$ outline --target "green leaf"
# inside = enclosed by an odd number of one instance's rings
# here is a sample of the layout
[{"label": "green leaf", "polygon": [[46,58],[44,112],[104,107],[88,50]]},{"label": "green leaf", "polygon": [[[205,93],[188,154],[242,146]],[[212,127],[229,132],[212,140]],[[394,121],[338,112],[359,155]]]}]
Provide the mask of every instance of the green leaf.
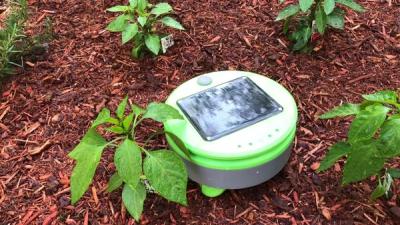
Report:
[{"label": "green leaf", "polygon": [[122,44],[124,44],[131,40],[137,33],[138,31],[138,27],[137,23],[133,23],[135,24],[129,24],[127,25],[125,30],[122,33]]},{"label": "green leaf", "polygon": [[338,3],[341,4],[350,8],[354,10],[355,11],[360,12],[364,12],[366,11],[363,7],[353,0],[335,0],[337,4]]},{"label": "green leaf", "polygon": [[400,178],[400,169],[396,168],[389,168],[388,170],[387,168],[387,173],[390,174],[391,177],[396,178]]},{"label": "green leaf", "polygon": [[158,35],[150,34],[146,36],[145,40],[145,44],[147,47],[153,54],[158,55],[158,54],[160,50],[160,39]]},{"label": "green leaf", "polygon": [[353,145],[351,150],[348,155],[347,160],[344,167],[342,183],[344,185],[354,182],[360,181],[365,179],[373,175],[375,175],[383,168],[384,164],[384,159],[379,155],[379,151],[376,146],[374,142],[360,142],[356,144],[358,145]]},{"label": "green leaf", "polygon": [[146,190],[142,183],[139,182],[135,188],[130,187],[128,184],[125,184],[123,190],[122,194],[122,198],[124,205],[128,211],[131,216],[138,222],[143,211],[143,207],[144,201],[146,197]]},{"label": "green leaf", "polygon": [[299,4],[300,8],[303,12],[305,12],[310,9],[310,8],[314,2],[314,0],[299,0]]},{"label": "green leaf", "polygon": [[148,4],[147,0],[137,0],[138,2],[138,9],[141,14],[142,14],[144,13],[146,8],[147,8]]},{"label": "green leaf", "polygon": [[100,125],[108,122],[110,118],[110,110],[106,108],[103,108],[100,112],[95,120],[92,125],[91,128],[94,128]]},{"label": "green leaf", "polygon": [[189,150],[181,139],[174,134],[170,132],[165,131],[166,136],[171,139],[186,156],[190,159],[191,157],[190,151]]},{"label": "green leaf", "polygon": [[129,4],[132,9],[132,10],[136,8],[137,6],[137,0],[129,0]]},{"label": "green leaf", "polygon": [[318,118],[323,119],[328,119],[338,117],[343,117],[351,115],[355,115],[359,113],[360,111],[360,105],[358,104],[346,103],[342,105],[337,107],[325,113]]},{"label": "green leaf", "polygon": [[178,110],[167,104],[163,103],[156,103],[154,102],[149,104],[145,113],[144,112],[143,118],[149,118],[154,120],[160,122],[164,123],[165,122],[172,119],[183,119]]},{"label": "green leaf", "polygon": [[134,58],[139,58],[142,52],[143,44],[139,44],[141,45],[138,45],[133,48],[132,49],[131,53]]},{"label": "green leaf", "polygon": [[392,118],[386,121],[385,121],[383,125],[382,124],[381,134],[380,138],[385,145],[386,150],[385,148],[384,155],[387,157],[392,157],[400,155],[400,118]]},{"label": "green leaf", "polygon": [[146,25],[147,21],[148,18],[144,16],[139,16],[137,20],[139,24],[143,27]]},{"label": "green leaf", "polygon": [[100,160],[102,153],[104,149],[107,145],[107,141],[100,135],[96,132],[95,128],[90,128],[81,141],[68,155],[70,157],[75,160],[76,160],[76,164],[72,172],[71,179],[71,201],[73,205],[81,198],[88,188],[94,176],[95,172]]},{"label": "green leaf", "polygon": [[119,125],[120,123],[118,119],[111,117],[109,118],[108,118],[107,122],[115,125]]},{"label": "green leaf", "polygon": [[174,18],[166,16],[167,17],[162,18],[161,22],[165,25],[171,27],[175,29],[181,30],[185,30],[183,26],[177,21]]},{"label": "green leaf", "polygon": [[359,112],[351,124],[350,129],[348,135],[349,142],[353,144],[359,141],[367,140],[373,137],[378,129],[379,129],[384,122],[388,113],[390,109],[384,106],[379,104],[375,104],[367,107]]},{"label": "green leaf", "polygon": [[326,14],[327,15],[331,14],[334,10],[335,6],[335,0],[324,0],[323,7],[324,5],[324,10]]},{"label": "green leaf", "polygon": [[327,17],[325,13],[320,4],[319,4],[316,9],[315,14],[316,25],[317,29],[320,34],[324,34],[324,33],[326,29],[327,21]]},{"label": "green leaf", "polygon": [[166,14],[172,11],[174,9],[167,3],[159,3],[155,5],[153,9],[152,9],[150,13],[157,16],[161,15]]},{"label": "green leaf", "polygon": [[132,107],[132,112],[133,110],[134,114],[138,116],[144,113],[145,111],[144,109],[139,106],[135,104],[132,104],[131,109]]},{"label": "green leaf", "polygon": [[124,14],[119,16],[116,19],[109,23],[106,29],[111,32],[120,32],[124,31],[128,21],[129,17],[129,16]]},{"label": "green leaf", "polygon": [[329,151],[324,158],[321,163],[320,166],[317,171],[320,172],[325,170],[329,168],[334,165],[336,161],[349,153],[351,149],[351,146],[347,143],[343,142],[339,142],[335,144],[329,149]]},{"label": "green leaf", "polygon": [[122,124],[124,129],[127,131],[129,131],[129,129],[132,123],[134,117],[134,113],[133,112],[131,113],[126,117],[124,119]]},{"label": "green leaf", "polygon": [[118,5],[116,6],[114,6],[107,9],[107,11],[112,12],[125,12],[129,10],[129,7],[128,6]]},{"label": "green leaf", "polygon": [[368,101],[375,102],[391,104],[395,103],[396,105],[398,97],[396,91],[384,90],[383,91],[379,91],[375,93],[367,95],[362,95],[363,98]]},{"label": "green leaf", "polygon": [[386,193],[386,189],[385,188],[381,183],[380,181],[377,186],[374,191],[373,191],[371,195],[371,199],[374,200],[382,196]]},{"label": "green leaf", "polygon": [[277,21],[281,20],[286,19],[296,14],[300,11],[300,9],[299,5],[289,5],[281,11],[279,13],[276,19],[276,21]]},{"label": "green leaf", "polygon": [[139,181],[142,173],[142,160],[141,151],[139,147],[136,143],[129,139],[125,139],[123,143],[117,148],[114,158],[114,162],[118,172],[118,175],[122,178],[124,182],[128,184],[132,187],[135,188]]},{"label": "green leaf", "polygon": [[122,179],[118,174],[119,173],[114,173],[110,179],[108,183],[107,190],[107,192],[112,192],[118,188],[123,184],[123,180]]},{"label": "green leaf", "polygon": [[159,194],[163,197],[171,201],[185,205],[187,204],[186,195],[187,181],[188,177],[186,169],[184,164],[177,154],[175,152],[166,150],[159,150],[157,151],[153,151],[148,154],[144,161],[144,173],[150,182],[151,185],[156,191]]},{"label": "green leaf", "polygon": [[335,11],[327,16],[327,24],[332,27],[338,29],[344,29],[344,18],[342,14],[340,13],[336,13],[336,9]]},{"label": "green leaf", "polygon": [[128,96],[126,96],[120,103],[117,108],[116,113],[117,117],[120,119],[124,118],[123,117],[125,112],[128,99]]},{"label": "green leaf", "polygon": [[125,133],[125,131],[122,127],[118,126],[114,126],[104,129],[109,132],[111,132],[117,134],[121,134]]}]

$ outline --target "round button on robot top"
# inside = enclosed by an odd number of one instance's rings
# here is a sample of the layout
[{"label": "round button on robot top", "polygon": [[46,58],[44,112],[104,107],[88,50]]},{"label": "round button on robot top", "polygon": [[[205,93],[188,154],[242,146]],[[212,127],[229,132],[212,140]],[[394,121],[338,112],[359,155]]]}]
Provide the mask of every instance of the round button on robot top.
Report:
[{"label": "round button on robot top", "polygon": [[211,84],[212,82],[212,78],[208,76],[200,76],[197,80],[197,84],[201,86],[206,86]]}]

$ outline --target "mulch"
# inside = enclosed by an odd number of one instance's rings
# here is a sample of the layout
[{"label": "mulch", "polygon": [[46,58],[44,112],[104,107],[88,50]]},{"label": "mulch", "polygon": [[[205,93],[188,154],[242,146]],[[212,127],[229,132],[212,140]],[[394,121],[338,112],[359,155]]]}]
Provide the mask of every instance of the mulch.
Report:
[{"label": "mulch", "polygon": [[[105,25],[115,17],[104,10],[119,2],[108,0],[90,1],[68,0],[30,0],[30,17],[27,30],[28,34],[41,33],[46,16],[52,20],[55,37],[49,44],[45,60],[29,62],[21,73],[3,82],[0,94],[0,224],[135,224],[121,204],[120,191],[110,194],[104,191],[108,179],[115,169],[112,163],[112,153],[107,150],[97,171],[94,183],[82,200],[74,206],[70,205],[69,176],[74,163],[67,154],[78,142],[99,110],[105,106],[115,109],[118,102],[127,94],[133,102],[143,106],[152,101],[163,101],[174,88],[192,77],[212,71],[227,70],[242,70],[256,72],[276,80],[294,94],[300,111],[299,127],[292,155],[289,162],[282,172],[270,181],[252,188],[228,191],[218,198],[208,198],[202,195],[197,184],[190,183],[188,189],[189,207],[176,205],[154,195],[150,195],[140,224],[388,224],[400,224],[399,209],[400,182],[395,180],[392,196],[388,199],[382,198],[374,202],[368,199],[374,187],[374,179],[346,187],[339,186],[343,162],[338,163],[326,173],[317,174],[314,169],[331,144],[346,137],[349,120],[320,121],[317,116],[341,102],[358,102],[361,94],[384,89],[396,89],[400,87],[400,1],[359,1],[369,10],[363,14],[347,13],[345,32],[331,31],[317,42],[316,52],[311,55],[292,54],[287,47],[289,43],[281,32],[281,23],[273,22],[281,6],[276,1],[260,0],[201,0],[168,0],[174,7],[177,17],[186,28],[185,32],[173,31],[175,44],[167,53],[158,57],[147,57],[141,60],[131,60],[129,45],[120,46],[120,36],[105,31]],[[161,138],[152,143],[153,148],[165,147],[165,140]],[[144,130],[154,129],[154,124],[145,124]],[[399,168],[400,162],[398,158],[390,164]]]}]

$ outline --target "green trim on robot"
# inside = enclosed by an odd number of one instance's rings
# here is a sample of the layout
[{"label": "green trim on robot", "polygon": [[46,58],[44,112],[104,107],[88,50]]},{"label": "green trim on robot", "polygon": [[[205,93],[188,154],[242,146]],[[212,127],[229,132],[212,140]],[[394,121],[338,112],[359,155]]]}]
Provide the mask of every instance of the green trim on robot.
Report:
[{"label": "green trim on robot", "polygon": [[295,135],[296,128],[295,126],[292,130],[290,135],[282,142],[272,147],[267,149],[260,154],[254,155],[256,156],[241,159],[231,160],[227,160],[207,158],[196,154],[192,154],[190,160],[186,156],[174,142],[170,137],[166,137],[170,147],[182,157],[194,163],[207,168],[223,170],[240,170],[258,166],[273,160],[278,157],[286,150],[287,150],[292,143]]}]

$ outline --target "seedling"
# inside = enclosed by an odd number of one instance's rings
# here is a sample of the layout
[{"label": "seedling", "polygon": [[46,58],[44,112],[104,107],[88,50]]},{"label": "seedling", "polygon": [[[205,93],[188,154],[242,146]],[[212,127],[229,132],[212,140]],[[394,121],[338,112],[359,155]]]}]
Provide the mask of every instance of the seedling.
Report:
[{"label": "seedling", "polygon": [[111,32],[122,32],[122,44],[132,41],[135,43],[131,53],[133,57],[138,58],[142,55],[144,49],[146,48],[155,55],[158,55],[161,49],[161,39],[156,28],[156,23],[180,30],[184,30],[184,27],[177,21],[173,18],[167,15],[173,11],[172,7],[167,3],[159,3],[155,5],[148,3],[147,0],[129,0],[129,5],[117,5],[106,10],[110,12],[118,12],[122,14],[117,17],[112,22],[108,24],[107,29]]},{"label": "seedling", "polygon": [[[324,35],[328,27],[331,27],[337,29],[344,29],[344,19],[345,11],[336,6],[340,5],[347,7],[357,12],[364,12],[365,10],[363,7],[353,0],[299,0],[297,4],[292,4],[283,9],[277,16],[276,21],[284,20],[284,26],[283,30],[284,34],[288,36],[289,40],[294,43],[292,47],[293,51],[306,52],[312,52],[312,41],[320,35]],[[291,28],[292,22],[296,22],[294,31],[290,30]],[[286,0],[280,0],[281,4]]]},{"label": "seedling", "polygon": [[[163,103],[152,103],[148,105],[147,109],[143,109],[136,105],[131,105],[131,111],[127,116],[125,113],[128,103],[127,96],[119,105],[116,111],[116,117],[110,116],[110,110],[106,108],[102,109],[89,129],[80,142],[68,156],[77,161],[71,176],[71,200],[72,204],[76,203],[83,195],[86,191],[91,183],[103,151],[107,147],[116,149],[114,156],[114,163],[117,171],[111,176],[108,184],[107,191],[111,192],[123,185],[122,199],[125,206],[130,214],[135,220],[139,220],[143,210],[143,204],[146,197],[147,190],[155,192],[166,199],[183,205],[187,204],[186,194],[187,182],[188,176],[184,164],[180,158],[175,152],[167,150],[159,150],[151,151],[145,149],[147,141],[141,145],[135,140],[135,131],[139,124],[145,119],[151,119],[163,123],[170,120],[180,120],[182,117],[177,110]],[[103,126],[107,132],[114,134],[115,138],[110,141],[106,141],[96,130],[99,126]],[[146,155],[142,161],[142,154]],[[175,138],[171,133],[169,137]]]},{"label": "seedling", "polygon": [[364,102],[357,104],[347,103],[335,108],[319,117],[322,119],[329,119],[337,117],[355,116],[350,126],[347,140],[333,145],[321,163],[318,171],[321,172],[331,167],[335,162],[343,157],[347,158],[346,159],[343,172],[342,184],[345,185],[364,180],[372,176],[377,175],[378,185],[371,195],[372,200],[389,193],[393,178],[400,178],[400,169],[396,168],[387,168],[385,162],[400,156],[400,110],[399,95],[394,91],[380,91],[373,94],[363,95]]}]

